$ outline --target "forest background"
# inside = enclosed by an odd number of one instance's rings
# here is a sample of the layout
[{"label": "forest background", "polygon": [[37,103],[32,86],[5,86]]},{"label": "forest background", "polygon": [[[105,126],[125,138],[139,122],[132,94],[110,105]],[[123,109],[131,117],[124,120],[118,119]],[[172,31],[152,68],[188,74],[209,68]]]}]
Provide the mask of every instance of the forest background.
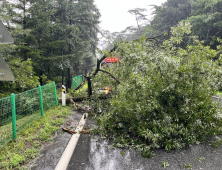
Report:
[{"label": "forest background", "polygon": [[[16,82],[0,82],[1,87],[0,92],[7,91],[13,92],[18,91],[23,91],[35,87],[39,84],[43,85],[50,81],[55,81],[56,83],[65,84],[71,88],[71,77],[81,74],[85,75],[87,72],[91,72],[96,63],[96,54],[98,43],[98,32],[111,43],[115,40],[126,38],[128,40],[136,39],[143,35],[146,37],[154,37],[165,34],[165,36],[158,37],[158,42],[162,42],[170,37],[170,28],[178,24],[179,21],[188,19],[192,26],[192,35],[197,35],[199,39],[204,41],[204,45],[209,46],[213,49],[216,49],[218,44],[217,37],[222,38],[221,30],[222,24],[222,15],[221,10],[222,4],[222,0],[168,0],[160,6],[153,5],[154,10],[152,19],[149,21],[143,13],[145,9],[133,9],[128,12],[134,15],[138,24],[137,27],[129,27],[119,33],[110,33],[107,31],[103,31],[98,27],[99,21],[100,13],[94,4],[94,0],[48,0],[44,1],[30,0],[0,0],[0,17],[15,40],[15,43],[11,45],[0,45],[0,53],[9,65],[15,76]],[[190,43],[186,39],[182,43]],[[214,60],[217,60],[217,56]]]}]

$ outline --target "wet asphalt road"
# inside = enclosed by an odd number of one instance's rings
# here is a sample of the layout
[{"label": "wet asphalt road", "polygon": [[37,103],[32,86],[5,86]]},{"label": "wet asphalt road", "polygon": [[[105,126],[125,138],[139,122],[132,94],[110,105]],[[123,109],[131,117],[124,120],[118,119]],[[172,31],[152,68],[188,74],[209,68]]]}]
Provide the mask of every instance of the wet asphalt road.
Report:
[{"label": "wet asphalt road", "polygon": [[[160,170],[164,169],[169,170],[184,170],[188,169],[197,170],[222,170],[222,144],[217,148],[212,147],[208,144],[204,144],[194,145],[186,149],[179,151],[173,151],[170,153],[166,153],[163,149],[159,149],[153,152],[155,155],[151,158],[143,158],[137,151],[133,150],[117,148],[111,149],[111,142],[97,137],[93,137],[88,134],[81,135],[72,157],[68,166],[67,170]],[[92,126],[94,121],[88,120],[87,121],[88,126]],[[163,168],[162,162],[166,162],[170,165]],[[124,152],[124,154],[120,153]]]},{"label": "wet asphalt road", "polygon": [[[56,133],[52,142],[46,146],[43,147],[38,158],[37,158],[27,165],[27,168],[33,170],[54,170],[56,166],[60,159],[60,158],[64,151],[72,135],[61,130],[60,131]],[[66,120],[65,124],[60,127],[65,127],[75,130],[76,127],[83,114],[84,113],[82,113],[78,111],[73,111],[73,114],[69,116]]]},{"label": "wet asphalt road", "polygon": [[[103,140],[97,141],[96,139],[92,139],[89,135],[81,135],[78,146],[77,146],[71,159],[67,170],[160,170],[164,169],[169,170],[183,170],[187,169],[198,170],[222,170],[222,147],[216,148],[216,149],[208,145],[196,145],[178,152],[174,151],[170,153],[166,153],[163,149],[155,150],[155,155],[151,158],[143,158],[139,153],[134,150],[122,149],[119,148],[111,149],[107,141]],[[163,161],[168,163],[170,165],[164,168],[162,165]],[[120,151],[124,151],[124,155],[121,154]]]}]

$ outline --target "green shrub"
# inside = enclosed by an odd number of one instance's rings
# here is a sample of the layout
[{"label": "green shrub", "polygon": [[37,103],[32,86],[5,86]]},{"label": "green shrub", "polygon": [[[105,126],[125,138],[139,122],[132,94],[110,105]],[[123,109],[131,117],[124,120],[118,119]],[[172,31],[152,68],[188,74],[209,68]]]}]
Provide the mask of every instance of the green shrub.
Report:
[{"label": "green shrub", "polygon": [[165,41],[161,47],[157,47],[153,42],[149,42],[143,37],[139,41],[123,42],[119,43],[115,52],[110,55],[120,56],[120,63],[115,65],[113,69],[105,68],[121,81],[121,85],[117,85],[113,79],[103,73],[99,73],[95,79],[94,89],[106,87],[109,82],[113,83],[112,99],[91,103],[95,108],[99,108],[103,111],[101,115],[97,116],[97,132],[104,134],[109,134],[114,140],[116,146],[123,147],[134,147],[142,153],[145,157],[151,155],[150,149],[162,147],[167,151],[174,149],[178,149],[196,142],[203,141],[212,136],[221,133],[222,120],[220,118],[221,111],[216,104],[212,102],[211,96],[215,94],[217,89],[218,76],[222,72],[213,59],[217,54],[217,51],[211,49],[205,46],[195,37],[190,37],[190,43],[184,48],[180,48],[180,42],[182,44],[184,33],[187,37],[190,32],[191,25],[186,22],[180,24],[171,30],[172,36],[169,40]]}]

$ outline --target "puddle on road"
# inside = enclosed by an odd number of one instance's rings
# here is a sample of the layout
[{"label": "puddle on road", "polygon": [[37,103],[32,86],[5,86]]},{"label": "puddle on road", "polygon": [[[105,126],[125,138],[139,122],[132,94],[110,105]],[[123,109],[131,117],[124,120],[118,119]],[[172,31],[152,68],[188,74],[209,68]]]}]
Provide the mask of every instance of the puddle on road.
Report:
[{"label": "puddle on road", "polygon": [[[105,140],[91,139],[90,144],[90,152],[88,156],[89,160],[89,164],[84,168],[87,170],[121,170],[128,169],[141,170],[145,167],[141,167],[140,164],[143,159],[139,153],[133,150],[123,149],[117,148],[111,149],[110,146],[111,148],[110,142],[109,142]],[[120,151],[124,151],[124,155],[121,154]],[[136,164],[134,163],[137,162]]]}]

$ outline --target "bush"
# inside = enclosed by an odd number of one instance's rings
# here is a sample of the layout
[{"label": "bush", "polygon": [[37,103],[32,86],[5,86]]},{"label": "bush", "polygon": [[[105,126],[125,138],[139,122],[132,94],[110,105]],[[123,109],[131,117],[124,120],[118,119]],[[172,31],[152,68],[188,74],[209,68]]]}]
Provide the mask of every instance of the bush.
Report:
[{"label": "bush", "polygon": [[[217,89],[218,75],[222,73],[217,64],[212,60],[217,55],[217,51],[213,50],[208,47],[203,46],[201,42],[195,37],[190,37],[190,44],[185,48],[181,48],[179,44],[183,42],[183,36],[190,34],[191,25],[186,22],[180,24],[171,30],[172,37],[163,43],[162,47],[158,47],[154,46],[153,42],[147,42],[146,38],[142,38],[138,41],[124,42],[119,43],[117,49],[113,55],[120,56],[120,63],[115,66],[111,73],[120,79],[121,84],[117,86],[111,78],[101,73],[93,80],[96,82],[94,88],[101,88],[107,86],[108,81],[113,83],[114,90],[111,100],[101,101],[98,107],[105,112],[97,116],[97,132],[104,134],[109,134],[114,140],[116,146],[123,147],[136,147],[145,157],[151,155],[150,149],[162,147],[167,151],[174,149],[178,149],[196,142],[203,141],[210,136],[220,134],[222,122],[220,118],[221,111],[216,104],[212,102],[211,96],[215,94]],[[98,105],[98,103],[92,103],[92,105]],[[106,102],[105,106],[102,102]]]}]

